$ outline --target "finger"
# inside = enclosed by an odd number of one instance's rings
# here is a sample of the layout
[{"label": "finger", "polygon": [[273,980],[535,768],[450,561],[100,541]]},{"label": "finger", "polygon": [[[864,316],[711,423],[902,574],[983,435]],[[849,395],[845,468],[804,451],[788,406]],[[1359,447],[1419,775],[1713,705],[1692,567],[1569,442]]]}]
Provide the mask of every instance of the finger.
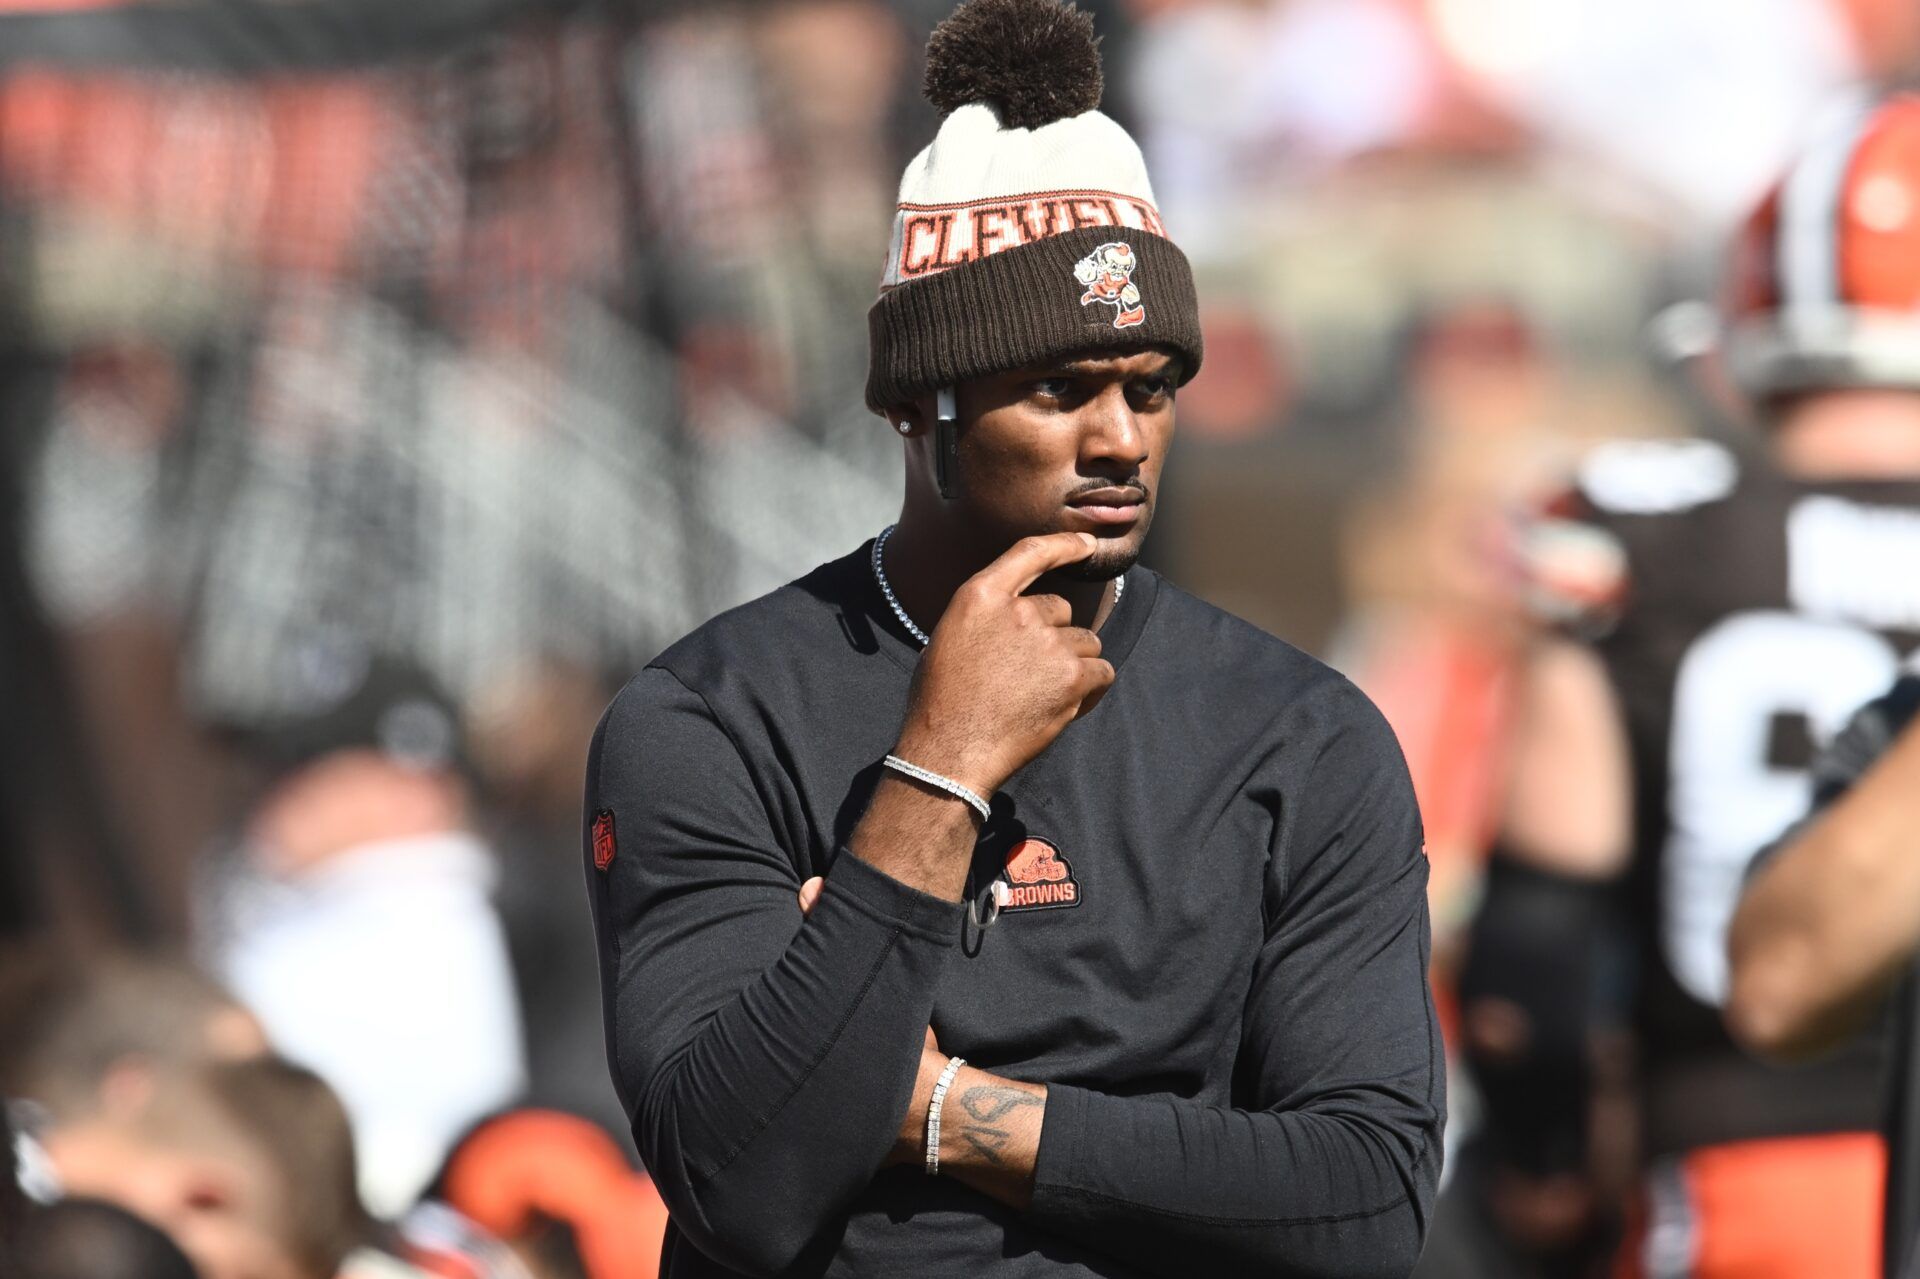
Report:
[{"label": "finger", "polygon": [[975,580],[1012,595],[1021,594],[1045,573],[1087,559],[1097,547],[1097,538],[1085,533],[1058,533],[1024,538],[977,575]]},{"label": "finger", "polygon": [[1060,634],[1073,656],[1084,659],[1099,657],[1102,651],[1102,644],[1097,634],[1088,628],[1067,626],[1060,629]]},{"label": "finger", "polygon": [[1051,594],[1039,594],[1022,597],[1045,625],[1056,627],[1065,627],[1071,625],[1072,615],[1072,607],[1062,596]]},{"label": "finger", "polygon": [[1111,664],[1100,658],[1082,659],[1082,681],[1087,690],[1082,695],[1075,718],[1088,714],[1099,704],[1113,684],[1115,676]]},{"label": "finger", "polygon": [[1098,657],[1080,658],[1080,685],[1083,691],[1083,696],[1103,692],[1113,684],[1115,677],[1114,669],[1110,662]]},{"label": "finger", "polygon": [[819,898],[824,886],[824,877],[816,876],[805,881],[801,886],[798,893],[799,905],[804,917],[809,913]]}]

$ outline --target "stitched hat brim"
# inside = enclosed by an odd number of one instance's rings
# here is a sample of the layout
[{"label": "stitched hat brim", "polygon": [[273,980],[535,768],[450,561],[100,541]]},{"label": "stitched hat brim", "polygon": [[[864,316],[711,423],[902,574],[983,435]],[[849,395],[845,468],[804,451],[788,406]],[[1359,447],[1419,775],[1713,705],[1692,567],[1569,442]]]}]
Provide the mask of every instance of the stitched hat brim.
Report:
[{"label": "stitched hat brim", "polygon": [[[1189,260],[1170,239],[1135,228],[1099,226],[1075,229],[960,264],[885,291],[869,310],[870,366],[865,401],[875,413],[909,402],[942,386],[1096,352],[1171,347],[1184,357],[1183,382],[1197,373],[1203,353],[1196,295]],[[1127,244],[1134,261],[1129,281],[1137,291],[1137,304],[1093,298],[1075,275],[1075,266],[1106,243]]]}]

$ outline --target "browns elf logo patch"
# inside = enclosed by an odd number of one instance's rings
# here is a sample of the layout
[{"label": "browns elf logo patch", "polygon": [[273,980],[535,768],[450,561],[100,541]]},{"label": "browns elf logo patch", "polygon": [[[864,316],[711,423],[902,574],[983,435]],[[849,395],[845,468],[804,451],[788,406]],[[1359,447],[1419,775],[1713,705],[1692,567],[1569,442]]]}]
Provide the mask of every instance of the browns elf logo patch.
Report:
[{"label": "browns elf logo patch", "polygon": [[1053,844],[1041,838],[1026,838],[1010,850],[1006,857],[1005,872],[1008,888],[1000,908],[1002,913],[1075,907],[1081,903],[1083,894],[1068,861]]},{"label": "browns elf logo patch", "polygon": [[1146,315],[1140,290],[1131,278],[1139,262],[1130,246],[1122,242],[1109,242],[1100,245],[1074,265],[1075,277],[1085,290],[1079,300],[1082,306],[1097,302],[1113,305],[1117,309],[1112,324],[1118,330],[1144,323]]},{"label": "browns elf logo patch", "polygon": [[603,809],[595,814],[591,828],[591,837],[594,863],[597,870],[606,871],[616,855],[614,815],[610,809]]}]

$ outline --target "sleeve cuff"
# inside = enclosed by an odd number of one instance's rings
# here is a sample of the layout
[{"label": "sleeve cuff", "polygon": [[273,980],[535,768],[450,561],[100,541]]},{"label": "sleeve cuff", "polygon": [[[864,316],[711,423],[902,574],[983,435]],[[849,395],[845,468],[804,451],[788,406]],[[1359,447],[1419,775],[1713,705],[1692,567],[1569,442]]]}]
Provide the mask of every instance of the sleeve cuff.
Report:
[{"label": "sleeve cuff", "polygon": [[918,890],[899,881],[842,847],[825,877],[825,892],[844,896],[852,905],[881,920],[893,924],[937,942],[952,945],[957,939],[964,906]]},{"label": "sleeve cuff", "polygon": [[1044,1212],[1050,1191],[1079,1184],[1076,1174],[1089,1097],[1087,1090],[1072,1086],[1049,1083],[1039,1145],[1035,1162],[1034,1207]]}]

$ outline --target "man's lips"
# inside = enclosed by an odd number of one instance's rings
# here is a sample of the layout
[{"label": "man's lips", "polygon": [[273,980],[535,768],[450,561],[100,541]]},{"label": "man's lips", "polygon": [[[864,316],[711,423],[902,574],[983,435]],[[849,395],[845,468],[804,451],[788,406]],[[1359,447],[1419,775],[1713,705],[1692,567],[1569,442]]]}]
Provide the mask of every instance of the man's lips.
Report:
[{"label": "man's lips", "polygon": [[1118,486],[1094,490],[1076,495],[1067,502],[1068,506],[1093,523],[1110,525],[1130,523],[1140,517],[1145,508],[1146,496],[1143,490],[1129,486]]}]

